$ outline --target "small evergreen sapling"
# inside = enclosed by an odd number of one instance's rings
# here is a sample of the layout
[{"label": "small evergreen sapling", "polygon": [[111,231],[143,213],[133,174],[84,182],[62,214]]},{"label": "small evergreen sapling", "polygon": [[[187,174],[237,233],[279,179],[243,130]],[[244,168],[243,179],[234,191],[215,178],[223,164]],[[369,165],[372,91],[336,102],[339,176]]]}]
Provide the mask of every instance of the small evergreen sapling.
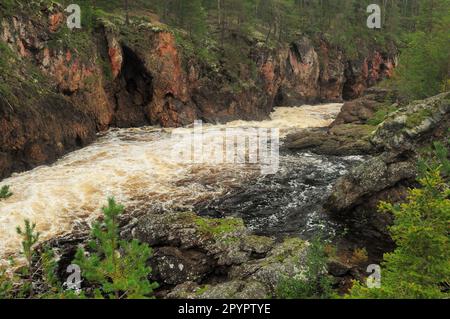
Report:
[{"label": "small evergreen sapling", "polygon": [[13,283],[5,268],[1,267],[0,270],[0,299],[8,299],[12,298]]},{"label": "small evergreen sapling", "polygon": [[28,292],[30,297],[33,297],[33,258],[35,254],[34,245],[38,242],[40,234],[35,230],[36,224],[32,223],[26,219],[25,224],[23,230],[21,227],[17,227],[17,232],[22,238],[22,249],[20,253],[25,257],[26,261],[26,265],[23,269],[23,275],[28,278],[28,284],[24,286],[24,290]]},{"label": "small evergreen sapling", "polygon": [[0,200],[3,199],[5,199],[10,197],[14,194],[11,192],[10,191],[10,187],[9,185],[5,185],[0,188]]},{"label": "small evergreen sapling", "polygon": [[450,239],[448,229],[450,217],[450,187],[447,173],[449,166],[447,152],[442,144],[435,144],[435,158],[426,161],[422,160],[420,166],[421,172],[419,180],[420,188],[410,190],[407,201],[399,206],[384,202],[380,204],[380,211],[392,213],[395,217],[394,224],[390,228],[390,232],[398,247],[391,253],[385,254],[382,269],[381,287],[377,289],[370,289],[356,281],[347,298],[381,298],[385,299],[396,298],[418,299],[433,298],[450,298],[450,293],[446,287],[450,281]]},{"label": "small evergreen sapling", "polygon": [[150,297],[159,284],[148,281],[148,275],[152,272],[151,268],[147,266],[147,262],[152,254],[151,248],[147,244],[142,244],[135,240],[130,242],[119,239],[118,216],[123,212],[124,207],[117,204],[113,198],[109,198],[107,207],[103,207],[104,219],[104,223],[97,223],[93,226],[92,235],[93,239],[89,244],[89,250],[93,253],[87,254],[85,250],[80,248],[77,252],[73,263],[79,265],[82,271],[83,277],[93,284],[102,286],[95,293],[96,298],[105,296],[112,299],[133,298],[133,299]]}]

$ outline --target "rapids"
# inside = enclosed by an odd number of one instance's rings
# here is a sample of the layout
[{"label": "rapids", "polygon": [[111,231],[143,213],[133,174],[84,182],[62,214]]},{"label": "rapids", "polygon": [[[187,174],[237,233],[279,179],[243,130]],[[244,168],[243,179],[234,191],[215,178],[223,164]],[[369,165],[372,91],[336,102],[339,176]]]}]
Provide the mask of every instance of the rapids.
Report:
[{"label": "rapids", "polygon": [[[100,135],[95,143],[65,156],[52,165],[38,167],[30,171],[17,174],[0,182],[0,186],[10,184],[13,196],[0,202],[0,257],[5,261],[5,257],[20,250],[20,240],[16,234],[16,226],[23,224],[25,218],[37,223],[37,229],[41,234],[41,241],[69,232],[80,223],[91,222],[100,215],[100,208],[109,196],[113,196],[127,207],[127,212],[144,211],[150,209],[165,211],[174,210],[211,209],[219,199],[228,196],[245,185],[253,185],[245,189],[246,198],[233,197],[239,201],[225,207],[231,211],[234,206],[237,213],[248,220],[251,227],[272,229],[278,225],[289,225],[293,227],[309,227],[316,222],[318,193],[323,197],[329,187],[332,180],[345,171],[355,158],[341,160],[322,158],[309,154],[280,154],[280,173],[272,176],[264,176],[251,164],[237,165],[225,164],[213,165],[181,163],[174,160],[172,152],[173,143],[178,142],[170,137],[173,130],[154,127],[112,129]],[[226,128],[279,128],[281,138],[295,129],[310,127],[321,127],[329,125],[339,112],[342,104],[325,104],[315,106],[289,107],[277,107],[269,120],[258,122],[237,121],[218,125],[204,125],[205,130],[220,130]],[[301,214],[300,222],[295,222],[301,205],[310,207],[310,214]],[[320,186],[307,181],[320,175]],[[206,139],[205,143],[214,143],[212,139]],[[185,127],[187,134],[193,129]]]}]

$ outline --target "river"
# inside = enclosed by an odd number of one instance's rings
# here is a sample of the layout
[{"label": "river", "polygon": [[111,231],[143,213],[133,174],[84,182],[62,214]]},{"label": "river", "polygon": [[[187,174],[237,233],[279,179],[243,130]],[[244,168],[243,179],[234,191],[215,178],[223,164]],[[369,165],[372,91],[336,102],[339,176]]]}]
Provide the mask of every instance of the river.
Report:
[{"label": "river", "polygon": [[[38,167],[30,171],[17,174],[0,182],[0,186],[10,184],[13,196],[0,202],[0,256],[5,261],[6,256],[17,252],[20,248],[20,239],[16,234],[16,226],[23,224],[25,218],[35,223],[43,241],[69,232],[78,225],[95,220],[100,215],[100,208],[110,195],[127,207],[127,212],[154,210],[194,210],[204,215],[231,215],[243,217],[249,227],[258,233],[292,233],[305,234],[324,227],[333,228],[320,209],[322,201],[330,190],[333,181],[362,159],[358,157],[338,158],[320,156],[308,153],[294,153],[281,150],[279,171],[272,175],[262,175],[260,170],[253,164],[234,165],[230,164],[196,164],[177,161],[173,158],[173,144],[181,142],[171,137],[174,130],[154,127],[112,129],[99,135],[95,143],[65,156],[52,165]],[[270,120],[259,122],[237,121],[220,125],[204,125],[204,130],[219,131],[228,128],[279,128],[281,141],[286,134],[297,129],[311,127],[321,127],[329,125],[337,115],[343,104],[325,104],[316,106],[284,107],[275,108]],[[184,128],[185,132],[190,133],[194,128]],[[207,139],[204,143],[214,142]]]}]

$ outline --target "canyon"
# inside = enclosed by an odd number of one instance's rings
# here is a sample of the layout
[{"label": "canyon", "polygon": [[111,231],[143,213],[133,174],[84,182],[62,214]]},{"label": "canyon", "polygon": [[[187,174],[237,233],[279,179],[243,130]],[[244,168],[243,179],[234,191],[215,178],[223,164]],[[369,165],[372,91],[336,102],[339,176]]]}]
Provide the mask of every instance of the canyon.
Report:
[{"label": "canyon", "polygon": [[64,154],[92,143],[98,133],[112,127],[137,127],[147,125],[158,125],[164,127],[177,127],[192,124],[197,118],[209,123],[223,123],[238,119],[247,120],[266,120],[274,106],[299,105],[306,103],[338,102],[360,96],[364,90],[384,78],[391,76],[396,63],[396,51],[391,49],[375,48],[366,56],[355,59],[347,58],[341,50],[330,45],[323,39],[310,39],[305,36],[285,47],[270,49],[253,39],[240,39],[246,43],[246,57],[256,69],[243,62],[238,64],[240,82],[236,83],[225,66],[211,64],[195,56],[189,55],[170,30],[147,23],[123,25],[102,18],[92,31],[76,30],[69,32],[64,30],[65,14],[59,6],[41,9],[39,15],[18,15],[1,17],[0,39],[11,56],[10,62],[18,72],[17,80],[6,79],[6,92],[0,100],[0,178],[44,164],[53,162]]},{"label": "canyon", "polygon": [[[357,57],[350,56],[320,36],[299,35],[297,41],[271,48],[256,39],[234,34],[241,58],[233,64],[220,60],[218,64],[191,52],[185,38],[164,25],[141,21],[126,24],[103,16],[88,30],[64,30],[65,14],[59,5],[41,8],[39,14],[0,16],[0,49],[6,63],[1,65],[0,84],[0,182],[12,186],[14,195],[0,203],[0,257],[14,255],[21,245],[13,229],[26,218],[36,219],[43,242],[56,250],[59,259],[58,276],[63,279],[65,268],[72,260],[77,246],[86,245],[91,223],[100,217],[100,206],[108,196],[113,196],[126,207],[126,214],[120,222],[120,236],[126,240],[136,239],[153,247],[154,255],[149,262],[153,269],[152,279],[160,283],[157,298],[265,298],[273,296],[280,276],[295,277],[302,273],[309,240],[320,234],[337,246],[339,251],[329,262],[329,272],[335,278],[334,287],[345,292],[351,280],[363,278],[366,262],[380,262],[383,254],[394,247],[387,229],[392,217],[376,214],[379,200],[403,201],[417,174],[416,166],[421,150],[432,140],[445,140],[448,136],[450,110],[448,93],[422,101],[407,104],[392,90],[375,86],[381,81],[391,77],[397,64],[397,51],[391,45],[369,48]],[[206,132],[232,128],[277,128],[281,129],[280,170],[274,175],[263,175],[251,165],[189,165],[173,161],[171,134],[179,127],[190,133],[195,120],[204,121]],[[350,261],[352,252],[362,247],[367,249],[369,259],[361,263]],[[383,109],[390,109],[377,124],[372,121]],[[215,147],[213,139],[206,139],[207,146]]]}]

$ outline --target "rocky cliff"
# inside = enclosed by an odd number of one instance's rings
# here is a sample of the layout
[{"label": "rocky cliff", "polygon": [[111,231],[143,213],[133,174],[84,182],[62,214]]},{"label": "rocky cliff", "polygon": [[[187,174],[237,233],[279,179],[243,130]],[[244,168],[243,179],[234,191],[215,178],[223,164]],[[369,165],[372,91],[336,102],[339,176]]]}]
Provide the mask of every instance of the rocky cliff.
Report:
[{"label": "rocky cliff", "polygon": [[235,119],[258,120],[266,118],[275,105],[296,105],[308,102],[338,101],[358,96],[363,89],[390,75],[395,64],[393,56],[376,49],[368,56],[356,61],[346,58],[345,53],[322,40],[313,41],[305,37],[285,47],[270,49],[253,39],[240,39],[246,43],[242,54],[245,63],[234,62],[230,65],[238,71],[232,71],[229,63],[213,64],[198,56],[189,54],[176,34],[167,27],[138,20],[127,26],[122,18],[114,16],[98,16],[89,28],[71,31],[65,26],[66,17],[62,8],[58,5],[32,7],[32,2],[13,13],[0,13],[0,37],[2,82],[0,88],[0,179],[14,172],[29,169],[37,165],[51,162],[68,151],[84,146],[95,138],[95,133],[111,127],[129,127],[146,125],[177,126],[188,125],[198,118],[208,122],[224,122]]},{"label": "rocky cliff", "polygon": [[418,171],[418,164],[419,158],[431,150],[433,142],[438,141],[449,147],[450,135],[450,93],[445,93],[422,101],[417,101],[400,107],[389,115],[370,135],[369,140],[375,156],[355,168],[348,174],[340,178],[334,186],[332,194],[328,200],[327,207],[332,214],[341,220],[347,221],[351,230],[350,237],[371,240],[371,246],[383,254],[389,246],[389,237],[386,226],[390,223],[390,215],[377,213],[377,207],[380,201],[401,202],[406,198],[408,187],[414,186]]}]

